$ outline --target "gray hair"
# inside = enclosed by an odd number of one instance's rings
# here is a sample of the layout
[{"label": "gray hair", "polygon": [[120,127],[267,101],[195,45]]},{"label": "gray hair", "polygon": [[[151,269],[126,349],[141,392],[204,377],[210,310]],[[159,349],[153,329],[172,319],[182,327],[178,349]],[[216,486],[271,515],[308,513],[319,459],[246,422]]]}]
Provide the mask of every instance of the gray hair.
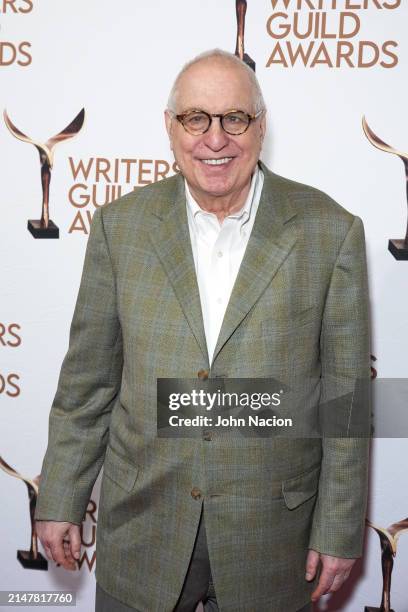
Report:
[{"label": "gray hair", "polygon": [[175,80],[169,95],[167,109],[176,112],[177,100],[179,92],[179,85],[181,78],[190,67],[204,60],[217,59],[226,61],[245,70],[250,81],[253,92],[254,107],[254,114],[266,108],[265,103],[260,85],[254,71],[244,62],[238,57],[232,53],[216,48],[202,53],[198,55],[184,65],[178,74]]}]

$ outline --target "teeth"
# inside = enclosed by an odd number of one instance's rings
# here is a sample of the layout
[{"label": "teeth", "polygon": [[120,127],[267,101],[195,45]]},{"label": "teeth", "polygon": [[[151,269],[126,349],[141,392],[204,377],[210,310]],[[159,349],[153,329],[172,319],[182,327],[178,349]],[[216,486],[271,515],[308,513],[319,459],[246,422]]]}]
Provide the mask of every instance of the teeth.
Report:
[{"label": "teeth", "polygon": [[224,164],[228,162],[233,158],[231,157],[224,157],[226,158],[216,159],[202,159],[201,161],[206,164],[209,165],[220,165]]}]

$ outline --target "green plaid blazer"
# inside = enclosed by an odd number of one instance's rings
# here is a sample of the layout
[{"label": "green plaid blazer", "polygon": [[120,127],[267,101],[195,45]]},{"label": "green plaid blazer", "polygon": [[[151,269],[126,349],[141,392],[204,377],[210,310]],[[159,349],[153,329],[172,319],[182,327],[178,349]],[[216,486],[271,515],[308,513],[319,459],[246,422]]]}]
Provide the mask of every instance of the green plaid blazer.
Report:
[{"label": "green plaid blazer", "polygon": [[213,360],[209,363],[187,220],[183,177],[178,175],[138,190],[94,211],[79,291],[70,330],[69,347],[63,362],[49,421],[49,441],[44,461],[35,518],[81,523],[97,475],[104,465],[98,516],[96,578],[105,591],[141,612],[165,612],[173,610],[182,587],[193,546],[201,510],[204,503],[209,554],[217,596],[221,612],[277,612],[297,610],[309,601],[313,585],[304,580],[307,548],[342,557],[361,556],[366,503],[369,440],[352,438],[306,438],[300,439],[230,436],[215,432],[211,440],[158,438],[156,426],[156,378],[194,378],[204,368],[210,377],[251,378],[272,377],[289,383],[292,376],[317,379],[321,400],[329,399],[333,380],[338,391],[350,392],[356,378],[370,377],[368,294],[363,223],[322,192],[272,173],[260,162],[265,181],[255,222],[222,325]]}]

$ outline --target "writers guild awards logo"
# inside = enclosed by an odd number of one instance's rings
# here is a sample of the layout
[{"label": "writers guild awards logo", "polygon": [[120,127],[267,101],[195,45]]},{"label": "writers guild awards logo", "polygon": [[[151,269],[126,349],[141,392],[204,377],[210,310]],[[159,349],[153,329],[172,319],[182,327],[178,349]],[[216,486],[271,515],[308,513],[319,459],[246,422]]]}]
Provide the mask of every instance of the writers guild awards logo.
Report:
[{"label": "writers guild awards logo", "polygon": [[243,61],[247,64],[255,71],[256,66],[254,61],[245,51],[244,44],[245,24],[245,20],[247,8],[247,0],[236,0],[237,33],[236,42],[235,55],[239,57]]},{"label": "writers guild awards logo", "polygon": [[49,139],[43,144],[37,142],[27,136],[13,124],[6,110],[4,112],[4,120],[6,125],[14,137],[24,142],[35,145],[40,155],[41,172],[42,194],[43,194],[41,219],[37,220],[28,220],[28,229],[34,238],[59,238],[59,229],[49,217],[49,193],[51,177],[51,171],[53,167],[54,159],[54,150],[56,145],[77,135],[83,127],[85,116],[85,111],[83,108],[71,123],[62,131]]},{"label": "writers guild awards logo", "polygon": [[397,541],[400,535],[404,532],[408,531],[408,518],[396,523],[395,523],[386,528],[376,526],[366,519],[366,523],[376,531],[380,537],[382,573],[383,577],[383,587],[381,605],[380,607],[365,607],[365,612],[394,612],[391,608],[390,596],[391,584],[391,577],[393,566],[393,559],[396,555]]},{"label": "writers guild awards logo", "polygon": [[27,486],[29,502],[29,510],[31,526],[31,539],[30,550],[17,550],[17,557],[23,567],[26,569],[48,570],[48,562],[38,550],[38,542],[35,530],[34,514],[38,495],[38,487],[40,475],[32,479],[26,478],[20,474],[4,461],[0,455],[0,468],[6,472],[7,474],[23,481]]},{"label": "writers guild awards logo", "polygon": [[[398,151],[381,140],[371,129],[368,125],[364,116],[363,115],[362,123],[364,132],[370,142],[377,148],[383,151],[397,155],[402,161],[404,165],[407,185],[407,204],[408,202],[408,155]],[[401,239],[389,239],[388,248],[396,260],[408,260],[408,217],[407,219],[407,224],[405,238]]]}]

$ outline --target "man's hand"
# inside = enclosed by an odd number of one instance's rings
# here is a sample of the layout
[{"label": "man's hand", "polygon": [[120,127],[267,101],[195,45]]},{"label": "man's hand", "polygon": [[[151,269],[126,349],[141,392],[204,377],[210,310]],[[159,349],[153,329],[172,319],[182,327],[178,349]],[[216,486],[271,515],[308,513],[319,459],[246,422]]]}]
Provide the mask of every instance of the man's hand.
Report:
[{"label": "man's hand", "polygon": [[311,581],[315,577],[320,561],[322,565],[322,568],[318,584],[311,597],[313,602],[317,601],[322,595],[337,591],[347,579],[354,564],[356,559],[341,558],[323,554],[310,549],[308,553],[306,564],[306,580]]},{"label": "man's hand", "polygon": [[46,521],[36,521],[36,532],[44,548],[47,557],[69,570],[76,570],[76,565],[75,560],[79,559],[81,546],[80,529],[78,525],[68,522]]}]

